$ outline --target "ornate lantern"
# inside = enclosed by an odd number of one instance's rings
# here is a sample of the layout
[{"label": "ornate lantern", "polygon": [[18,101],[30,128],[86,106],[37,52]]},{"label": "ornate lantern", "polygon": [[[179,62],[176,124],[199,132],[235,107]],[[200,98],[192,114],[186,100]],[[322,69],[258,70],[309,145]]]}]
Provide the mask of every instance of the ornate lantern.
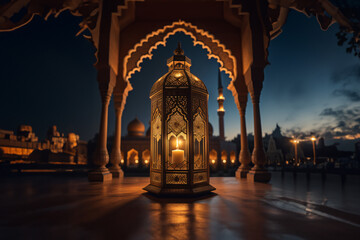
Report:
[{"label": "ornate lantern", "polygon": [[169,68],[169,72],[156,81],[153,86],[150,93],[151,105],[151,133],[150,137],[151,145],[150,178],[150,184],[143,189],[158,194],[176,194],[180,195],[191,194],[198,194],[208,192],[216,189],[209,184],[209,157],[208,110],[207,104],[208,102],[208,93],[204,83],[198,78],[190,73],[191,60],[184,55],[179,43],[178,47],[174,52],[174,56],[167,60],[167,64]]}]

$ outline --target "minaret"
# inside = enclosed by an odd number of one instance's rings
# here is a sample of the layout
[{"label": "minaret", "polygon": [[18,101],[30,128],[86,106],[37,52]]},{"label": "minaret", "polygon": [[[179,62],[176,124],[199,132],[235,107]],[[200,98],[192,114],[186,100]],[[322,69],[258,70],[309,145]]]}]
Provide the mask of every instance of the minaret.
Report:
[{"label": "minaret", "polygon": [[218,76],[218,93],[219,95],[217,99],[219,107],[217,111],[218,112],[219,120],[219,128],[220,138],[223,140],[225,140],[224,129],[224,120],[225,110],[223,104],[225,99],[223,95],[223,89],[221,77],[220,69],[219,67]]}]

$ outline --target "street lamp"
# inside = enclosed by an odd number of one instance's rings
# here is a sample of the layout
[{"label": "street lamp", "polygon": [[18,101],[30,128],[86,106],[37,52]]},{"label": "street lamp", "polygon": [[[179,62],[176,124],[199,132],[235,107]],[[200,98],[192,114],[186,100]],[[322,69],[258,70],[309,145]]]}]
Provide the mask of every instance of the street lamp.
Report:
[{"label": "street lamp", "polygon": [[292,141],[294,143],[295,151],[295,164],[297,167],[298,163],[298,158],[297,149],[297,145],[299,142],[299,140],[295,139]]},{"label": "street lamp", "polygon": [[313,161],[314,167],[316,164],[316,155],[315,144],[316,138],[315,137],[311,137],[312,144],[313,148]]}]

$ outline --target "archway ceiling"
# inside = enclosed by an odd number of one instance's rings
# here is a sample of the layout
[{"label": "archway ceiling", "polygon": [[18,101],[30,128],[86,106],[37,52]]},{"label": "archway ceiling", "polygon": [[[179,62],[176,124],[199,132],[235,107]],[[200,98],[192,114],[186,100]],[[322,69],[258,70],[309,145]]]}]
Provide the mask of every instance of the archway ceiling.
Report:
[{"label": "archway ceiling", "polygon": [[[194,42],[194,46],[198,45],[207,50],[207,54],[209,58],[215,58],[220,64],[220,68],[228,74],[232,80],[236,79],[239,67],[241,68],[241,29],[241,24],[232,22],[225,18],[225,8],[230,9],[227,2],[214,0],[188,1],[174,0],[170,1],[156,0],[151,1],[147,0],[140,2],[134,2],[133,5],[129,5],[129,11],[124,9],[119,13],[120,39],[119,74],[125,81],[129,80],[134,73],[141,70],[141,64],[145,58],[151,59],[154,51],[157,47],[161,45],[165,46],[168,38],[178,32],[182,32],[192,38]],[[238,11],[234,10],[231,14],[236,15],[237,21],[243,17],[238,15]]]},{"label": "archway ceiling", "polygon": [[[85,29],[95,30],[98,21],[99,13],[99,9],[101,5],[101,0],[13,0],[8,2],[4,0],[0,5],[0,31],[11,31],[25,25],[31,21],[35,15],[43,16],[46,20],[52,14],[58,15],[65,10],[70,10],[73,15],[82,16],[84,20],[79,24],[82,28],[81,32]],[[284,10],[290,8],[308,15],[312,15],[316,16],[322,29],[326,30],[335,21],[350,31],[354,29],[354,24],[345,17],[334,4],[328,0],[317,0],[312,1],[306,0],[267,0],[269,4],[269,9],[268,14],[273,27],[272,34],[276,34],[285,22],[288,10]],[[170,0],[112,0],[111,3],[114,7],[114,12],[121,14],[122,10],[127,9],[132,3],[137,1],[161,4],[172,2],[199,3],[207,5],[212,2],[224,2],[224,6],[233,10],[240,15],[249,0],[194,0],[188,1]],[[207,8],[203,7],[203,14],[207,12]],[[178,4],[180,7],[187,4]]]},{"label": "archway ceiling", "polygon": [[[130,24],[139,19],[160,21],[165,15],[169,22],[161,24],[154,29],[149,28],[144,32],[138,29],[142,35],[135,39],[142,39],[139,46],[135,41],[131,47],[120,48],[120,62],[127,57],[128,64],[119,63],[120,74],[128,80],[132,73],[140,69],[140,64],[144,58],[152,56],[152,51],[169,36],[179,31],[189,35],[195,40],[195,44],[199,44],[209,51],[208,56],[216,58],[222,66],[222,70],[228,73],[231,79],[235,79],[242,65],[240,61],[241,49],[239,49],[240,36],[227,36],[229,26],[240,29],[241,19],[248,10],[249,0],[144,0],[112,0],[108,2],[109,12],[121,19],[126,12],[134,12],[133,18],[128,19]],[[57,15],[68,9],[73,15],[82,16],[83,20],[80,24],[82,30],[87,29],[91,30],[94,44],[98,48],[97,36],[99,32],[99,19],[103,0],[14,0],[3,2],[0,6],[0,31],[12,31],[30,22],[35,14],[46,18],[53,14]],[[287,9],[291,8],[308,15],[315,15],[324,30],[335,21],[352,32],[353,24],[328,0],[319,0],[315,1],[303,0],[268,0],[269,6],[266,16],[262,16],[264,20],[272,24],[271,36],[276,37],[281,31],[281,27],[286,22]],[[150,35],[165,26],[172,25],[175,21],[184,23],[176,28],[168,29],[161,34]],[[216,23],[224,21],[228,25],[220,32],[216,30]],[[131,37],[124,38],[126,30],[120,26],[122,41],[131,42]],[[157,6],[154,11],[148,6]],[[139,50],[131,52],[134,46]],[[203,23],[198,23],[201,18]],[[184,26],[191,23],[191,26]]]},{"label": "archway ceiling", "polygon": [[[13,0],[8,2],[4,0],[0,5],[0,31],[12,31],[28,23],[33,19],[34,15],[39,15],[45,18],[53,14],[57,15],[65,10],[70,10],[75,15],[84,17],[81,25],[82,29],[94,29],[98,21],[99,13],[98,9],[101,5],[101,0]],[[354,26],[352,22],[347,19],[330,0],[319,0],[315,1],[303,0],[268,0],[270,17],[275,31],[285,22],[287,13],[281,14],[284,11],[278,8],[287,9],[293,9],[308,15],[312,15],[316,16],[323,30],[327,29],[336,20],[339,24],[346,27],[350,32]],[[121,15],[122,10],[127,8],[133,2],[139,1],[144,2],[149,2],[161,4],[172,2],[196,3],[207,4],[214,2],[225,2],[224,6],[233,9],[239,15],[244,8],[243,5],[246,5],[248,0],[194,0],[188,1],[170,0],[112,0],[111,4],[114,6],[114,11],[118,11]],[[205,7],[203,7],[204,13],[207,12]],[[180,7],[187,4],[178,4]],[[14,15],[19,15],[15,17],[16,21],[14,19]]]}]

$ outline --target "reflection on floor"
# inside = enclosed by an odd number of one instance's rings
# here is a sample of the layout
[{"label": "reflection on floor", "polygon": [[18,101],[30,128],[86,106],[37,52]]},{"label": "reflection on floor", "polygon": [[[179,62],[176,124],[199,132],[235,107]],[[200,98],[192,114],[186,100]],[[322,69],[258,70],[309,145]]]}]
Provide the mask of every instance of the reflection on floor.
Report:
[{"label": "reflection on floor", "polygon": [[161,239],[340,239],[356,239],[360,234],[360,215],[359,206],[360,182],[359,178],[349,179],[345,186],[338,182],[337,177],[328,177],[325,182],[315,176],[308,178],[298,174],[296,178],[289,174],[273,173],[271,184],[254,184],[232,178],[212,178],[210,183],[218,189],[207,198],[187,199],[160,199],[147,194],[141,189],[148,184],[149,178],[132,177],[106,183],[89,183],[85,177],[37,176],[3,177],[0,182],[1,196],[0,227],[1,239]]}]

